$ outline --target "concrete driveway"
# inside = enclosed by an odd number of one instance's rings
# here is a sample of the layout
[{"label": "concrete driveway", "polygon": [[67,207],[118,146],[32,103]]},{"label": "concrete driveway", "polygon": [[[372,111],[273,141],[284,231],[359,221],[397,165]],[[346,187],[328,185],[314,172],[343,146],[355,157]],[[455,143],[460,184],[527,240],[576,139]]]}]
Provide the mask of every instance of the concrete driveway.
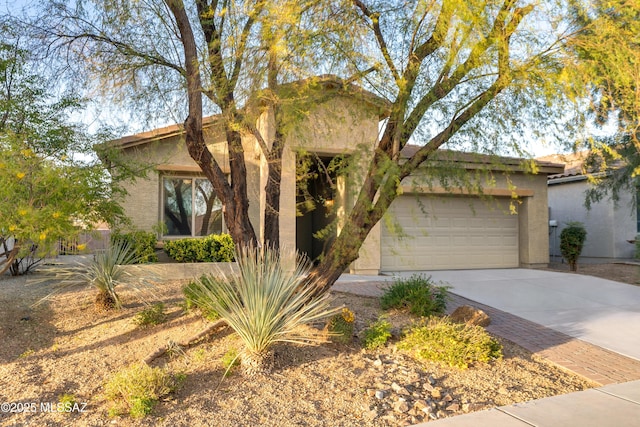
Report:
[{"label": "concrete driveway", "polygon": [[[437,281],[446,282],[452,286],[452,292],[467,298],[507,312],[629,357],[640,360],[640,287],[584,275],[527,269],[496,269],[492,270],[456,270],[423,272]],[[402,272],[395,275],[407,276],[413,273]]]}]

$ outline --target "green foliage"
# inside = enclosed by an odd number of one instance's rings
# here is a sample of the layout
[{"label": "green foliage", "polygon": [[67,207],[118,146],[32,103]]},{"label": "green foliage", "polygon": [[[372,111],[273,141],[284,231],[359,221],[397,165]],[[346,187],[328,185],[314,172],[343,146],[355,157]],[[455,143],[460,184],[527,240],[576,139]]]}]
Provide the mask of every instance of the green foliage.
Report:
[{"label": "green foliage", "polygon": [[225,370],[225,377],[230,375],[234,368],[240,364],[240,355],[237,349],[231,348],[223,355],[221,361],[222,365]]},{"label": "green foliage", "polygon": [[408,278],[401,278],[395,281],[384,293],[381,298],[381,307],[386,310],[391,308],[402,309],[408,309],[412,314],[420,316],[429,316],[433,314],[443,314],[446,307],[448,292],[448,287],[444,286],[437,286],[432,282],[430,277],[425,277],[421,275],[413,275]]},{"label": "green foliage", "polygon": [[117,180],[111,179],[111,185],[107,184],[108,176],[100,163],[95,160],[79,160],[78,153],[90,154],[92,142],[81,126],[70,123],[67,119],[82,105],[74,96],[64,96],[59,99],[52,99],[50,87],[43,78],[29,73],[28,54],[0,41],[0,138],[0,198],[3,208],[0,218],[0,274],[11,268],[12,274],[22,274],[35,264],[26,258],[38,259],[53,251],[58,239],[71,238],[103,221],[111,223],[122,217],[123,213],[116,196],[122,192]]},{"label": "green foliage", "polygon": [[179,384],[179,379],[173,377],[166,371],[157,367],[151,367],[143,363],[138,363],[118,372],[109,379],[105,385],[104,391],[105,397],[114,404],[109,414],[114,415],[127,413],[134,418],[140,418],[149,414],[160,399],[175,390]]},{"label": "green foliage", "polygon": [[636,235],[635,242],[635,253],[634,255],[636,259],[640,259],[640,234],[638,235]]},{"label": "green foliage", "polygon": [[[299,258],[293,270],[280,257],[282,253],[267,247],[259,249],[244,248],[238,255],[239,276],[234,278],[208,276],[206,280],[201,279],[196,282],[195,290],[206,304],[222,318],[240,337],[244,345],[242,352],[242,367],[248,375],[268,370],[265,359],[273,345],[278,342],[289,342],[307,344],[311,341],[323,341],[323,333],[312,328],[303,328],[303,325],[329,317],[339,310],[329,308],[329,297],[327,293],[316,295],[313,283],[306,283],[310,265]],[[289,259],[293,260],[293,254],[284,254],[283,256],[291,255]]]},{"label": "green foliage", "polygon": [[[185,286],[182,290],[185,297],[185,308],[188,310],[199,309],[204,317],[212,321],[218,319],[219,317],[218,313],[207,303],[208,296],[204,295],[210,295],[211,289],[214,285],[212,284],[211,277],[205,275],[200,278],[199,282],[192,281]],[[203,288],[207,288],[207,292],[202,291]]]},{"label": "green foliage", "polygon": [[164,322],[166,319],[166,314],[164,311],[165,308],[163,303],[156,303],[137,314],[134,319],[134,323],[139,326],[144,327],[152,325],[157,325]]},{"label": "green foliage", "polygon": [[111,242],[115,243],[119,241],[123,241],[127,242],[134,252],[136,257],[136,263],[144,263],[155,262],[159,261],[155,252],[155,248],[157,241],[157,235],[153,232],[147,232],[139,230],[130,232],[122,233],[117,232],[111,234]]},{"label": "green foliage", "polygon": [[391,332],[391,325],[388,320],[380,318],[369,326],[364,332],[363,343],[363,347],[369,350],[377,349],[384,346],[392,335]]},{"label": "green foliage", "polygon": [[164,250],[174,260],[180,262],[232,262],[235,258],[235,246],[229,234],[222,234],[218,235],[211,235],[200,238],[189,238],[174,240],[166,240],[164,243]]},{"label": "green foliage", "polygon": [[569,222],[565,228],[562,231],[560,235],[560,250],[563,257],[569,264],[571,271],[577,271],[577,261],[582,251],[585,240],[586,240],[587,234],[583,224],[579,222]]},{"label": "green foliage", "polygon": [[345,306],[340,313],[336,314],[330,318],[327,324],[327,329],[330,334],[332,340],[345,344],[351,343],[354,331],[355,314]]},{"label": "green foliage", "polygon": [[410,352],[420,359],[442,363],[454,367],[465,369],[471,364],[478,362],[487,362],[491,360],[502,358],[502,346],[494,339],[480,326],[454,323],[448,317],[431,317],[423,324],[412,327],[398,344],[398,348]]}]

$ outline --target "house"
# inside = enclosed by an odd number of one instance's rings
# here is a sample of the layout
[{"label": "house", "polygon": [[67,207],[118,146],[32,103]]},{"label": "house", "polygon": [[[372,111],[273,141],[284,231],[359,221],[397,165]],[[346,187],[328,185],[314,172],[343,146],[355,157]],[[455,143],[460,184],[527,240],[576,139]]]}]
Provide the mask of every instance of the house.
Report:
[{"label": "house", "polygon": [[[439,182],[426,184],[421,172],[402,183],[403,194],[394,201],[385,219],[371,231],[350,271],[355,274],[375,274],[391,271],[512,267],[548,264],[547,175],[562,172],[561,165],[538,161],[536,174],[527,173],[520,159],[502,158],[497,164],[494,157],[448,152],[439,160],[443,165],[447,156],[469,174],[487,168],[496,184],[483,189],[483,197],[473,191],[453,190]],[[379,132],[379,123],[386,115],[386,104],[374,95],[352,86],[345,90],[343,83],[334,78],[325,80],[319,87],[325,94],[322,102],[316,104],[287,135],[282,167],[280,226],[280,244],[299,249],[314,260],[331,238],[331,233],[320,238],[317,233],[331,223],[336,223],[333,233],[337,232],[356,196],[357,180],[364,174],[357,169],[366,165]],[[166,227],[161,239],[203,235],[224,231],[223,207],[213,193],[212,188],[186,150],[180,126],[171,126],[111,141],[111,145],[133,159],[152,165],[152,172],[128,187],[129,195],[123,206],[136,228],[150,230],[160,222]],[[254,136],[245,134],[243,141],[247,166],[251,220],[257,233],[262,233],[265,204],[266,161]],[[212,153],[227,172],[226,143],[218,118],[214,116],[205,120],[205,138]],[[272,141],[274,133],[273,116],[268,110],[257,119],[257,126],[266,141]],[[327,167],[334,159],[347,156],[355,166],[343,175]],[[303,184],[297,181],[301,158],[310,155],[313,159],[308,180]],[[401,154],[408,155],[417,147],[407,146]]]},{"label": "house", "polygon": [[580,259],[591,261],[634,258],[635,246],[631,244],[640,230],[640,217],[634,195],[628,191],[622,192],[617,203],[608,198],[592,204],[589,210],[585,206],[586,191],[593,185],[589,180],[585,165],[588,151],[569,154],[557,154],[543,157],[538,160],[565,164],[564,172],[548,176],[548,197],[550,225],[550,253],[552,260],[561,261],[560,234],[568,222],[575,221],[583,223],[587,232],[587,238]]}]

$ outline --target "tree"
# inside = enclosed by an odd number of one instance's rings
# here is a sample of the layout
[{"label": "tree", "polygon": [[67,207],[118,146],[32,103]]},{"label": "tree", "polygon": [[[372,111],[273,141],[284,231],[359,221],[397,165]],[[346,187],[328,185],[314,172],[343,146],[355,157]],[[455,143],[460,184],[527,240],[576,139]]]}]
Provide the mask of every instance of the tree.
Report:
[{"label": "tree", "polygon": [[[324,37],[321,23],[335,21],[312,21],[311,16],[328,16],[317,0],[293,1],[146,0],[133,2],[106,1],[52,2],[37,24],[38,31],[62,57],[75,59],[66,64],[76,72],[78,66],[99,84],[98,91],[105,96],[115,94],[116,100],[135,103],[139,114],[142,107],[157,114],[158,98],[169,104],[177,100],[179,114],[185,111],[184,130],[185,144],[191,156],[212,184],[216,194],[224,206],[225,225],[238,246],[256,245],[258,238],[248,216],[247,174],[242,133],[255,135],[267,161],[268,170],[264,241],[275,248],[279,243],[279,197],[281,173],[281,157],[284,149],[282,102],[278,89],[281,84],[300,77],[301,64],[314,64],[313,55],[304,50]],[[203,132],[203,114],[217,111],[226,136],[230,173],[228,178],[206,145]],[[266,108],[272,108],[279,129],[271,142],[256,129],[256,119]],[[309,52],[321,52],[315,48]]]},{"label": "tree", "polygon": [[91,151],[90,141],[81,128],[67,122],[67,116],[79,106],[79,100],[66,95],[56,100],[50,95],[45,81],[30,70],[28,53],[18,47],[19,39],[13,44],[0,43],[0,197],[2,213],[0,223],[0,275],[10,269],[13,274],[22,274],[39,261],[35,258],[24,264],[23,258],[47,253],[59,239],[70,238],[102,221],[112,222],[122,214],[115,197],[120,189],[116,183],[110,186],[103,168],[97,161],[79,161],[76,156]]},{"label": "tree", "polygon": [[605,137],[586,138],[578,143],[576,148],[587,148],[590,152],[584,167],[594,185],[587,191],[585,203],[588,207],[608,196],[617,203],[622,191],[630,191],[634,201],[640,172],[640,7],[636,1],[620,0],[604,2],[599,0],[594,2],[589,10],[574,8],[575,15],[585,29],[568,44],[576,56],[576,65],[569,69],[571,79],[586,91],[590,115],[595,124],[602,126],[613,123],[616,128],[613,134]]},{"label": "tree", "polygon": [[[391,103],[390,114],[376,146],[354,206],[349,214],[344,227],[313,274],[324,278],[320,291],[326,290],[358,255],[358,251],[370,231],[401,192],[400,183],[421,167],[434,178],[438,167],[429,162],[441,148],[466,146],[479,151],[503,151],[511,147],[518,150],[518,127],[522,130],[525,119],[530,125],[553,126],[556,118],[554,107],[562,106],[569,88],[561,77],[566,55],[563,44],[581,29],[579,23],[569,20],[566,5],[557,7],[550,2],[488,1],[479,0],[442,2],[353,0],[352,5],[367,37],[359,56],[351,55],[353,65],[357,70],[375,66],[377,71],[364,80],[377,93],[385,94]],[[419,138],[425,143],[406,159],[400,153],[412,138]]]}]

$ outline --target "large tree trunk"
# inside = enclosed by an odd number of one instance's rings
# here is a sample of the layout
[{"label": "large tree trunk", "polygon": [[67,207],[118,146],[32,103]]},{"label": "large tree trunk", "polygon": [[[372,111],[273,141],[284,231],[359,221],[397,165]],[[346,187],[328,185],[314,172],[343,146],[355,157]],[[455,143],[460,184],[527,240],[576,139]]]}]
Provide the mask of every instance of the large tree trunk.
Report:
[{"label": "large tree trunk", "polygon": [[[197,46],[190,22],[185,10],[182,0],[165,0],[175,18],[180,34],[184,49],[189,113],[184,125],[185,129],[185,142],[189,153],[212,184],[216,193],[223,204],[225,221],[231,237],[238,246],[255,245],[257,241],[254,229],[249,219],[248,210],[249,204],[248,200],[246,178],[246,167],[240,134],[230,128],[231,118],[225,122],[225,129],[228,145],[231,176],[231,184],[227,183],[227,178],[206,145],[203,132],[203,106],[202,102],[203,90],[199,68],[199,62]],[[234,106],[232,94],[228,94],[221,106],[224,117],[229,117],[228,113],[233,114]]]}]

